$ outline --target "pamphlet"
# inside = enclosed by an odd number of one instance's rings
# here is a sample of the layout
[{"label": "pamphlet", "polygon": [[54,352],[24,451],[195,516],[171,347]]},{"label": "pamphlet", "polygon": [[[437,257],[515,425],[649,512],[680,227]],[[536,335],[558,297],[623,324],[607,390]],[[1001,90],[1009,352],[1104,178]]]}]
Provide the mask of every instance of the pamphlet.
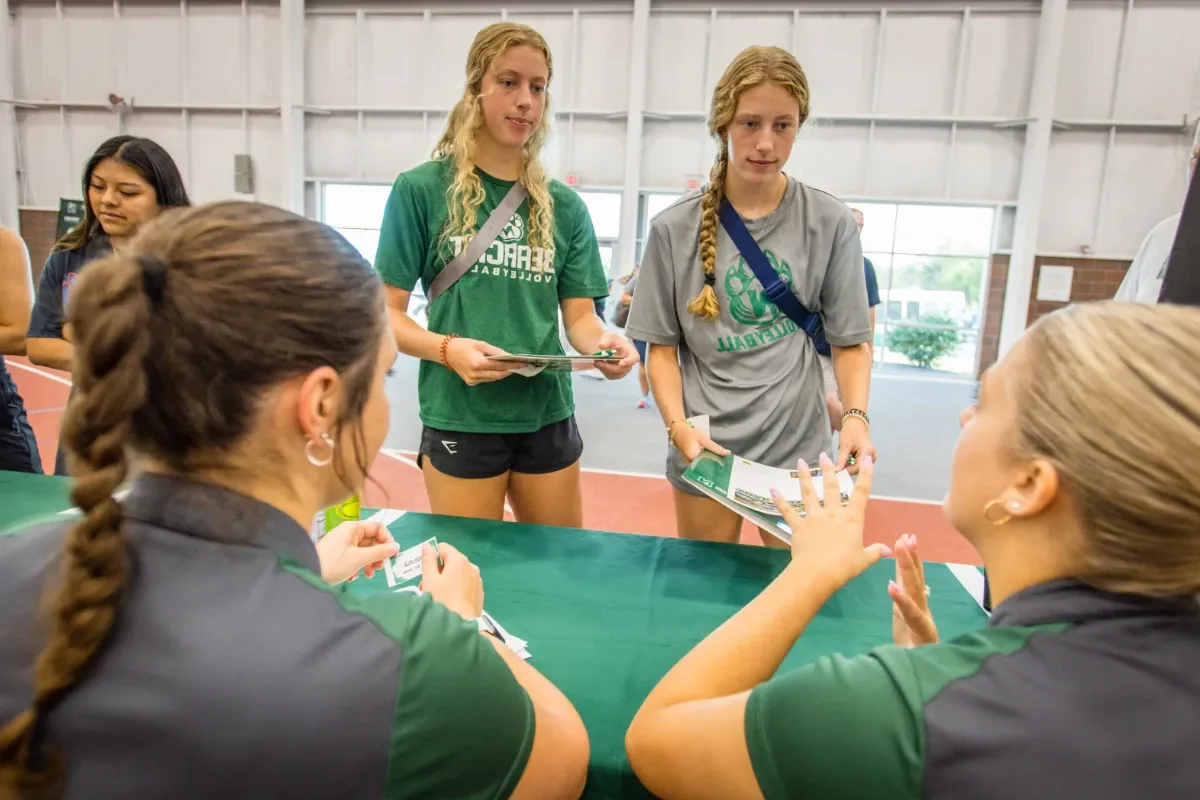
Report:
[{"label": "pamphlet", "polygon": [[531,377],[543,371],[556,372],[567,372],[591,369],[599,362],[615,363],[621,360],[616,350],[608,349],[590,356],[578,355],[555,355],[509,354],[486,356],[490,360],[511,363],[522,364],[521,368],[513,371],[523,376]]},{"label": "pamphlet", "polygon": [[[682,476],[684,480],[759,527],[790,543],[791,531],[776,508],[770,491],[775,488],[802,517],[806,515],[796,471],[770,467],[733,454],[723,457],[705,450],[695,459]],[[850,476],[844,470],[837,473],[841,503],[847,503],[854,487]],[[813,486],[820,503],[824,503],[824,487],[819,470],[812,470]]]}]

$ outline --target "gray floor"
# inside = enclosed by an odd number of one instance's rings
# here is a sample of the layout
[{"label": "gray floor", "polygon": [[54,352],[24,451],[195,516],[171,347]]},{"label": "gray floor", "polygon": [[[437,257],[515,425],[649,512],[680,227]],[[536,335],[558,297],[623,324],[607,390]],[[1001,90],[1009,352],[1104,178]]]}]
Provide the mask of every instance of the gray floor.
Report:
[{"label": "gray floor", "polygon": [[[874,440],[879,453],[873,495],[940,501],[947,489],[951,459],[958,432],[958,416],[973,401],[974,383],[897,367],[877,366],[873,377],[870,407]],[[667,446],[661,420],[654,407],[642,411],[635,407],[639,393],[636,375],[614,383],[576,375],[574,379],[578,421],[585,444],[583,467],[661,474]],[[402,356],[387,387],[392,401],[392,424],[385,446],[410,452],[418,447],[421,428],[416,397],[417,361]]]}]

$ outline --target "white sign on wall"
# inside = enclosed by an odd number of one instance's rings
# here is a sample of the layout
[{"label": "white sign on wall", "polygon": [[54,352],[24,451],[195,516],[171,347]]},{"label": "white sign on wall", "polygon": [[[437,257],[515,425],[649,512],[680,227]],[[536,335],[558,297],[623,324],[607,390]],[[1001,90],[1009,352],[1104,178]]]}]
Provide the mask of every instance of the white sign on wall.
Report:
[{"label": "white sign on wall", "polygon": [[1040,301],[1066,303],[1070,301],[1073,278],[1073,267],[1060,265],[1043,265],[1040,270],[1036,299]]}]

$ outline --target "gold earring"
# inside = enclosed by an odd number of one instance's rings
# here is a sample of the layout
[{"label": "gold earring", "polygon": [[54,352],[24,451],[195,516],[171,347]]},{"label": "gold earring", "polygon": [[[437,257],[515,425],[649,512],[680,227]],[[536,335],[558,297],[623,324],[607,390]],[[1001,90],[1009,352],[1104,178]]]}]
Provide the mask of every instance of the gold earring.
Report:
[{"label": "gold earring", "polygon": [[1002,502],[1000,499],[993,499],[986,504],[983,509],[983,516],[985,520],[996,526],[1003,525],[1012,519],[1012,513],[1006,513],[1004,517],[1000,519],[992,519],[990,515],[991,510]]}]

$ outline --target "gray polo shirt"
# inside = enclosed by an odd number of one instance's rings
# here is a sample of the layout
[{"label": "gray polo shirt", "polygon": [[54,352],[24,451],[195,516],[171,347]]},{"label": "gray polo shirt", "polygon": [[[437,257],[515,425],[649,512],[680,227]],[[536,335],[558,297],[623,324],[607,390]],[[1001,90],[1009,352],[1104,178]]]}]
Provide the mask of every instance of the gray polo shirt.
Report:
[{"label": "gray polo shirt", "polygon": [[1195,600],[1171,601],[1101,592],[1076,581],[1060,580],[1034,586],[1004,600],[982,631],[913,650],[889,646],[855,658],[830,657],[778,676],[752,691],[745,713],[747,745],[757,780],[766,798],[864,798],[960,800],[1196,800],[1200,793],[1200,607]]},{"label": "gray polo shirt", "polygon": [[[321,581],[317,556],[304,528],[274,508],[230,491],[167,477],[140,476],[124,503],[130,573],[113,636],[92,670],[47,717],[47,738],[67,760],[66,798],[288,798],[489,798],[509,796],[525,767],[533,740],[534,716],[530,700],[497,653],[472,625],[427,597],[404,593],[349,595]],[[66,523],[55,523],[0,538],[0,720],[6,721],[30,705],[32,664],[45,639],[39,607],[46,585],[58,578]]]},{"label": "gray polo shirt", "polygon": [[[794,469],[798,457],[815,464],[821,451],[831,452],[831,433],[821,370],[813,341],[774,305],[722,226],[718,222],[714,288],[721,306],[720,318],[712,323],[690,314],[685,306],[703,289],[705,278],[698,247],[702,194],[699,190],[685,196],[653,218],[625,334],[651,344],[678,346],[685,414],[709,416],[712,439],[736,454],[777,467]],[[856,221],[850,209],[838,199],[789,177],[782,203],[766,217],[743,221],[774,268],[807,309],[822,315],[827,341],[836,346],[853,346],[872,339],[861,246]],[[680,491],[700,494],[678,477],[686,467],[677,450],[668,449],[667,476]]]}]

